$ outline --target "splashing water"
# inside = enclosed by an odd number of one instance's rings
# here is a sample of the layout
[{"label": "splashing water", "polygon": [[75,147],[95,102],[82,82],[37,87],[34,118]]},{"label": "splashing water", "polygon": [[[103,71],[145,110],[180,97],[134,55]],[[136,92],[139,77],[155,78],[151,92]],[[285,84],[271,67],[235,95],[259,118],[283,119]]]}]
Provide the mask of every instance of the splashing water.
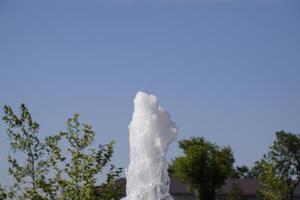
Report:
[{"label": "splashing water", "polygon": [[169,144],[173,142],[176,139],[178,131],[175,123],[171,121],[170,116],[165,109],[158,105],[157,98],[153,95],[149,95],[142,92],[138,92],[134,100],[134,110],[131,123],[129,125],[130,159],[130,163],[126,175],[127,182],[126,189],[127,196],[121,200],[173,200],[172,196],[169,193],[169,189],[168,164],[166,158],[166,154]]}]

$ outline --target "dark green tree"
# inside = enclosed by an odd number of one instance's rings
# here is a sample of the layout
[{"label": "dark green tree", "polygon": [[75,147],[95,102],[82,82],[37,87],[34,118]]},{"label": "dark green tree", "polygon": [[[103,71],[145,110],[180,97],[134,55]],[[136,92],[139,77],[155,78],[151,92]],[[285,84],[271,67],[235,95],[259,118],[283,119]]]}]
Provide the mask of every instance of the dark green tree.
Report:
[{"label": "dark green tree", "polygon": [[261,161],[257,162],[253,170],[255,175],[262,185],[260,192],[264,199],[277,199],[281,200],[288,199],[292,200],[295,189],[299,185],[300,181],[300,135],[294,134],[284,131],[276,132],[276,139],[268,152]]},{"label": "dark green tree", "polygon": [[183,140],[179,141],[179,146],[183,151],[184,155],[176,158],[173,162],[170,170],[173,175],[179,178],[183,181],[189,184],[189,188],[194,192],[197,200],[214,200],[216,190],[224,184],[225,179],[229,177],[232,173],[234,160],[232,151],[230,147],[220,147],[217,145],[207,141],[201,137],[194,137],[188,140]]},{"label": "dark green tree", "polygon": [[247,166],[243,165],[241,166],[239,166],[235,167],[234,172],[233,170],[232,178],[235,179],[252,179],[253,177],[251,170],[251,168],[250,170]]},{"label": "dark green tree", "polygon": [[5,188],[4,189],[0,183],[0,200],[5,200],[7,198],[7,194]]}]

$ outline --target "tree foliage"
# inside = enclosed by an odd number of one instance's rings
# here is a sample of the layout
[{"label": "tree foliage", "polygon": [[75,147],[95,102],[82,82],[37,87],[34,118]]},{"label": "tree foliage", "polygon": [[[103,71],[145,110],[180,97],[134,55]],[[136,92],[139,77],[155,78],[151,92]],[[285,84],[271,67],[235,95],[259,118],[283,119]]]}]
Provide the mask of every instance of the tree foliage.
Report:
[{"label": "tree foliage", "polygon": [[121,182],[122,183],[118,182],[118,184],[116,181],[119,176],[120,171],[116,171],[114,168],[114,166],[111,166],[110,171],[107,176],[105,183],[103,183],[100,187],[98,192],[97,199],[102,200],[108,200],[108,199],[112,200],[117,199],[119,200],[123,196],[126,189],[126,184]]},{"label": "tree foliage", "polygon": [[292,199],[292,197],[296,187],[300,184],[300,135],[298,135],[283,131],[278,131],[280,132],[276,132],[276,139],[268,152],[261,161],[257,162],[253,170],[256,175],[257,179],[261,182],[262,186],[260,192],[264,199],[276,199],[280,200],[287,199]]},{"label": "tree foliage", "polygon": [[173,163],[171,167],[171,171],[174,176],[178,177],[185,182],[188,183],[191,190],[194,191],[195,195],[198,200],[214,200],[215,196],[215,190],[220,187],[224,183],[225,179],[229,177],[232,173],[234,160],[231,148],[229,147],[220,147],[215,144],[208,142],[204,138],[200,137],[195,137],[188,140],[183,140],[179,141],[179,146],[183,151],[184,155],[176,158]]},{"label": "tree foliage", "polygon": [[[10,144],[10,149],[12,153],[8,156],[9,170],[9,174],[14,178],[14,184],[9,189],[7,196],[11,199],[37,199],[35,200],[45,199],[49,196],[46,191],[47,185],[46,180],[46,176],[48,172],[48,166],[46,160],[44,159],[45,151],[45,145],[41,143],[37,135],[39,131],[39,124],[33,120],[26,106],[23,103],[20,107],[20,116],[17,116],[12,110],[11,106],[4,106],[4,115],[3,120],[8,125],[7,132]],[[24,162],[17,160],[15,156],[16,154],[20,154],[25,160]]]},{"label": "tree foliage", "polygon": [[[96,181],[96,175],[100,173],[105,166],[107,165],[111,158],[113,153],[113,142],[106,145],[99,145],[98,148],[90,148],[95,138],[95,133],[90,125],[86,124],[81,124],[79,121],[79,115],[75,113],[74,117],[67,120],[67,129],[65,132],[61,132],[56,135],[46,138],[46,143],[49,148],[51,165],[54,166],[55,173],[54,184],[58,190],[55,190],[59,193],[61,200],[91,200],[96,199],[94,192],[94,188]],[[105,193],[110,193],[111,185],[119,175],[122,169],[117,169],[111,164],[109,173],[107,175],[108,178],[106,183],[108,192]],[[66,149],[68,156],[63,155],[63,150],[59,148],[59,143],[63,143],[67,147]],[[103,199],[113,199],[111,198],[107,198],[103,195]],[[68,161],[68,157],[72,158]]]},{"label": "tree foliage", "polygon": [[257,178],[260,183],[258,194],[259,197],[264,200],[283,200],[287,199],[288,192],[287,181],[286,177],[281,177],[276,174],[275,164],[267,162],[264,159],[256,164],[255,168],[260,171],[258,175],[257,174]]},{"label": "tree foliage", "polygon": [[[94,189],[96,182],[96,175],[102,172],[104,167],[109,165],[113,152],[113,142],[105,145],[100,145],[96,148],[92,148],[95,137],[95,133],[91,126],[87,124],[81,124],[79,121],[79,115],[75,113],[74,117],[67,120],[67,127],[66,131],[48,137],[44,140],[40,140],[38,136],[39,130],[39,124],[33,121],[28,109],[23,103],[20,108],[20,116],[16,115],[9,106],[4,106],[4,115],[3,120],[8,126],[7,133],[10,143],[11,153],[8,158],[9,166],[9,173],[13,179],[13,185],[6,187],[0,186],[0,199],[39,200],[96,200]],[[107,182],[104,183],[105,190],[98,199],[105,200],[112,200],[115,192],[112,186],[115,180],[121,172],[121,169],[110,164],[110,168],[107,174]]]},{"label": "tree foliage", "polygon": [[0,183],[0,200],[3,200],[7,198],[7,194],[5,188],[3,188],[3,187]]},{"label": "tree foliage", "polygon": [[234,170],[231,178],[236,179],[252,179],[253,177],[253,175],[251,171],[247,166],[243,165],[241,166],[234,167],[236,168]]}]

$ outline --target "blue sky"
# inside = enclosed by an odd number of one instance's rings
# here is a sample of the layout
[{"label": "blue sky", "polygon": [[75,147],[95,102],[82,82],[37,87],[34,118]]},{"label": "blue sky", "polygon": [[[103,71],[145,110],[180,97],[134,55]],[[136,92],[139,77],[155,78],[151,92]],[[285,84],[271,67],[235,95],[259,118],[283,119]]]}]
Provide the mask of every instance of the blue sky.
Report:
[{"label": "blue sky", "polygon": [[[0,0],[0,106],[7,104],[16,109],[23,102],[28,105],[34,118],[40,122],[42,137],[64,130],[66,119],[76,112],[80,113],[82,121],[91,123],[97,132],[96,143],[106,143],[113,139],[117,142],[113,161],[117,166],[126,167],[128,163],[128,126],[133,109],[133,97],[140,90],[157,95],[160,102],[170,113],[179,128],[179,139],[195,136],[202,136],[220,145],[229,145],[233,148],[237,165],[245,164],[250,166],[267,151],[274,138],[274,131],[282,129],[300,134],[300,2],[296,0],[177,0],[125,0],[53,0],[49,1],[31,0]],[[4,160],[9,152],[4,124],[0,123],[0,160]],[[177,144],[172,144],[168,156],[170,160],[180,154]],[[7,177],[6,170],[0,170],[0,181]],[[4,169],[8,166],[1,161],[0,168]]]}]

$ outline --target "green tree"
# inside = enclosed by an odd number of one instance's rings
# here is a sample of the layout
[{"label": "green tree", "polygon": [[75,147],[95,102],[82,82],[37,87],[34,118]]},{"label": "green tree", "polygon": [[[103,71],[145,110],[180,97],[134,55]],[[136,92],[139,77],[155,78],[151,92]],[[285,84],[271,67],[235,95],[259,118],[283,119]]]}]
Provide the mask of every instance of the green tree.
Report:
[{"label": "green tree", "polygon": [[[45,141],[38,138],[39,128],[39,124],[33,120],[26,105],[22,104],[20,107],[20,116],[16,115],[10,106],[4,106],[4,112],[3,121],[8,125],[7,133],[10,144],[11,153],[8,157],[9,167],[9,173],[13,180],[12,185],[4,187],[0,185],[0,200],[8,199],[13,200],[91,200],[96,199],[94,188],[96,181],[96,175],[102,172],[104,167],[108,165],[113,153],[113,142],[106,145],[99,145],[98,148],[91,148],[94,141],[95,133],[90,125],[79,123],[79,115],[77,114],[72,118],[68,119],[67,124],[67,130],[46,138]],[[116,189],[114,182],[121,172],[121,168],[117,168],[111,164],[107,175],[107,180],[103,185],[104,190],[98,199],[103,200],[110,200],[115,199]]]},{"label": "green tree", "polygon": [[[7,196],[11,199],[32,199],[36,200],[45,199],[49,196],[46,190],[47,184],[45,175],[48,173],[48,166],[44,156],[45,156],[45,146],[39,139],[37,135],[39,131],[39,124],[33,120],[26,106],[23,103],[20,107],[20,117],[15,114],[10,106],[4,106],[4,115],[3,120],[8,126],[7,133],[10,143],[10,147],[12,154],[8,155],[9,170],[9,174],[13,177],[14,181],[13,185],[9,189]],[[25,160],[25,162],[16,159],[15,154],[22,154]]]},{"label": "green tree", "polygon": [[[106,145],[101,145],[97,148],[93,148],[90,146],[94,143],[95,133],[91,126],[87,124],[81,124],[79,121],[79,114],[75,114],[74,117],[67,120],[67,130],[46,138],[51,165],[55,172],[55,177],[53,180],[53,187],[55,187],[57,192],[62,200],[92,200],[96,199],[94,188],[96,181],[96,177],[109,162],[113,153],[113,142]],[[112,185],[121,172],[120,168],[116,169],[114,165],[111,165],[107,177],[105,192],[106,195],[103,194],[101,198],[106,200],[114,199],[109,196],[114,194]],[[59,145],[62,142],[66,148],[67,155],[65,155]]]},{"label": "green tree", "polygon": [[189,188],[194,192],[197,200],[215,200],[215,190],[222,186],[226,178],[228,178],[232,173],[234,160],[232,151],[230,147],[220,147],[215,144],[208,142],[204,138],[200,137],[194,137],[188,140],[183,140],[179,141],[179,146],[183,151],[184,155],[176,158],[173,162],[170,171],[177,177],[189,184]]},{"label": "green tree", "polygon": [[257,179],[260,183],[260,185],[258,189],[258,195],[261,199],[266,200],[283,200],[287,199],[288,192],[287,181],[286,177],[280,177],[276,172],[275,164],[267,162],[264,160],[261,161],[256,163],[256,167],[255,165],[256,170],[259,170],[259,174],[257,175]]},{"label": "green tree", "polygon": [[261,161],[257,162],[253,170],[256,175],[257,179],[261,182],[262,186],[260,192],[265,199],[276,199],[281,200],[288,199],[292,200],[293,195],[296,188],[300,182],[300,135],[298,135],[283,131],[278,131],[280,132],[276,132],[276,139],[268,152]]}]

